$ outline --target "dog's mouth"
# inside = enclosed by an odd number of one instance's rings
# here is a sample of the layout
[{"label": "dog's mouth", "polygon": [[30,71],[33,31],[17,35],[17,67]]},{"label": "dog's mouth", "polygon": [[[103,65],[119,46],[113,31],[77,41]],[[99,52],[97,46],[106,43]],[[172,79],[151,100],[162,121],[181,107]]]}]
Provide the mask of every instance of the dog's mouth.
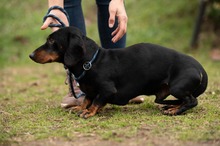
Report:
[{"label": "dog's mouth", "polygon": [[28,56],[30,57],[30,58],[37,63],[41,63],[42,64],[56,62],[57,59],[58,61],[59,56],[55,53],[48,54],[46,53],[38,53],[34,52]]}]

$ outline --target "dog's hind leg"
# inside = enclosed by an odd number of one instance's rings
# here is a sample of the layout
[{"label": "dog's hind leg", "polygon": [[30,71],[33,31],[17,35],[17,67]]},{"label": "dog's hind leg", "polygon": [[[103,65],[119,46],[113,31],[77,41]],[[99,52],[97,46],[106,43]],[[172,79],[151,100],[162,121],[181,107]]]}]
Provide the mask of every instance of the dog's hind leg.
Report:
[{"label": "dog's hind leg", "polygon": [[167,115],[179,115],[186,111],[187,110],[192,108],[196,106],[198,103],[197,99],[191,95],[190,96],[186,96],[184,99],[183,103],[180,105],[172,107],[169,108],[164,110],[163,113]]},{"label": "dog's hind leg", "polygon": [[180,100],[165,100],[167,97],[168,96],[170,95],[169,86],[166,84],[162,84],[164,85],[161,85],[160,89],[156,92],[156,96],[155,103],[167,105],[179,105],[183,102]]},{"label": "dog's hind leg", "polygon": [[162,112],[164,112],[164,111],[169,109],[174,108],[182,104],[183,101],[179,99],[175,100],[165,100],[170,94],[169,86],[167,84],[163,84],[160,88],[156,93],[156,96],[155,103],[162,104],[165,106],[159,107]]},{"label": "dog's hind leg", "polygon": [[175,106],[169,106],[163,110],[163,113],[167,115],[179,115],[186,111],[187,110],[192,108],[196,106],[198,103],[197,99],[193,94],[196,89],[200,84],[201,80],[201,77],[197,70],[191,69],[184,71],[184,74],[180,74],[178,77],[177,75],[174,81],[173,79],[171,83],[170,84],[170,89],[169,87],[170,93],[170,94],[176,98],[183,103],[178,104]]},{"label": "dog's hind leg", "polygon": [[180,84],[176,84],[170,88],[170,91],[171,95],[178,99],[177,101],[181,101],[182,102],[178,105],[171,107],[173,106],[167,107],[169,108],[164,108],[163,113],[167,115],[179,115],[186,111],[186,110],[190,109],[194,107],[198,104],[197,98],[193,96],[193,92],[198,85],[200,83],[197,83],[195,79],[194,82],[189,80],[184,80],[186,79],[178,81],[180,82],[178,83]]}]

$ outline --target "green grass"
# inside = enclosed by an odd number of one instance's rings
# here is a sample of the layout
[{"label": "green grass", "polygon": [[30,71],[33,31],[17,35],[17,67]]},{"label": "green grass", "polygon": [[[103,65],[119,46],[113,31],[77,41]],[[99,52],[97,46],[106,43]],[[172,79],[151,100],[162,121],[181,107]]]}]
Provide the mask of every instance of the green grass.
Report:
[{"label": "green grass", "polygon": [[[47,8],[46,2],[42,0],[38,1],[26,0],[24,3],[17,0],[10,1],[2,0],[0,7],[0,28],[1,32],[0,39],[0,99],[0,144],[8,141],[13,142],[32,141],[54,137],[59,137],[70,141],[82,136],[98,137],[104,140],[111,140],[121,142],[125,141],[134,137],[163,138],[170,140],[199,142],[218,141],[220,136],[220,103],[219,99],[220,93],[220,62],[214,62],[209,59],[209,52],[213,36],[211,32],[203,32],[200,41],[200,47],[195,51],[190,50],[189,44],[196,15],[197,1],[185,0],[154,0],[142,0],[138,1],[126,0],[126,7],[129,19],[127,41],[127,45],[142,42],[150,42],[173,48],[181,52],[191,55],[201,62],[209,75],[209,85],[206,92],[199,99],[199,105],[182,116],[170,117],[161,114],[158,108],[154,103],[154,96],[145,98],[145,103],[138,105],[128,105],[120,107],[113,105],[107,105],[105,109],[96,116],[86,120],[79,118],[74,114],[63,111],[60,107],[60,102],[62,98],[67,92],[68,88],[64,83],[65,77],[65,73],[61,64],[52,64],[42,65],[34,63],[28,58],[28,54],[43,43],[50,30],[45,31],[41,31],[42,17],[45,13]],[[99,43],[98,34],[96,26],[95,1],[83,1],[86,19],[88,23],[87,28],[88,36],[92,38]]]}]

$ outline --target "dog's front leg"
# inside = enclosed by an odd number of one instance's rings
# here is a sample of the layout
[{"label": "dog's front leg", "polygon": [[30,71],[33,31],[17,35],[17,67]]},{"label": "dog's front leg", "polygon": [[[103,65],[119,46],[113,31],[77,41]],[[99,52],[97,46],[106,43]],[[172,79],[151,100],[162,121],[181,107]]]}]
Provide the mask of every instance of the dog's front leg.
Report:
[{"label": "dog's front leg", "polygon": [[79,114],[80,117],[84,118],[88,118],[93,116],[104,107],[107,103],[107,100],[115,93],[110,93],[112,94],[102,94],[97,96],[93,101],[91,106],[86,109],[83,110],[82,113]]},{"label": "dog's front leg", "polygon": [[91,105],[92,101],[88,98],[85,97],[82,104],[78,106],[76,106],[71,108],[70,111],[70,112],[74,111],[72,112],[80,112],[84,110]]},{"label": "dog's front leg", "polygon": [[[105,94],[101,94],[104,96],[99,95],[94,99],[91,106],[86,109],[85,109],[78,115],[83,118],[88,118],[93,116],[99,111],[107,104],[107,100],[109,96],[106,97]],[[112,95],[111,93],[110,95]]]},{"label": "dog's front leg", "polygon": [[85,109],[82,111],[83,112],[78,115],[82,118],[85,118],[86,119],[95,115],[103,106],[102,106],[98,104],[94,104],[94,103],[87,109]]},{"label": "dog's front leg", "polygon": [[117,89],[115,87],[113,82],[100,82],[102,83],[98,86],[100,87],[102,87],[98,89],[99,93],[100,94],[96,96],[92,102],[92,105],[86,109],[83,110],[82,113],[79,114],[80,117],[84,118],[88,118],[93,116],[106,105],[111,98],[117,91]]}]

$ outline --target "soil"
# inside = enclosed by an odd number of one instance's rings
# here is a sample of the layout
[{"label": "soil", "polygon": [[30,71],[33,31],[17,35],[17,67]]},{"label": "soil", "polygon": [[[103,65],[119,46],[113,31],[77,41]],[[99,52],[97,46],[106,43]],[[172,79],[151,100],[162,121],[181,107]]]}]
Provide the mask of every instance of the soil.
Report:
[{"label": "soil", "polygon": [[197,142],[189,142],[191,141],[186,142],[180,141],[173,139],[169,139],[165,137],[153,137],[148,133],[146,129],[141,129],[139,133],[134,137],[130,138],[124,138],[118,141],[104,140],[94,135],[86,136],[82,136],[82,135],[72,140],[66,140],[59,138],[52,138],[27,142],[9,143],[4,143],[3,146],[149,146],[187,146],[220,146],[220,140],[215,141]]}]

